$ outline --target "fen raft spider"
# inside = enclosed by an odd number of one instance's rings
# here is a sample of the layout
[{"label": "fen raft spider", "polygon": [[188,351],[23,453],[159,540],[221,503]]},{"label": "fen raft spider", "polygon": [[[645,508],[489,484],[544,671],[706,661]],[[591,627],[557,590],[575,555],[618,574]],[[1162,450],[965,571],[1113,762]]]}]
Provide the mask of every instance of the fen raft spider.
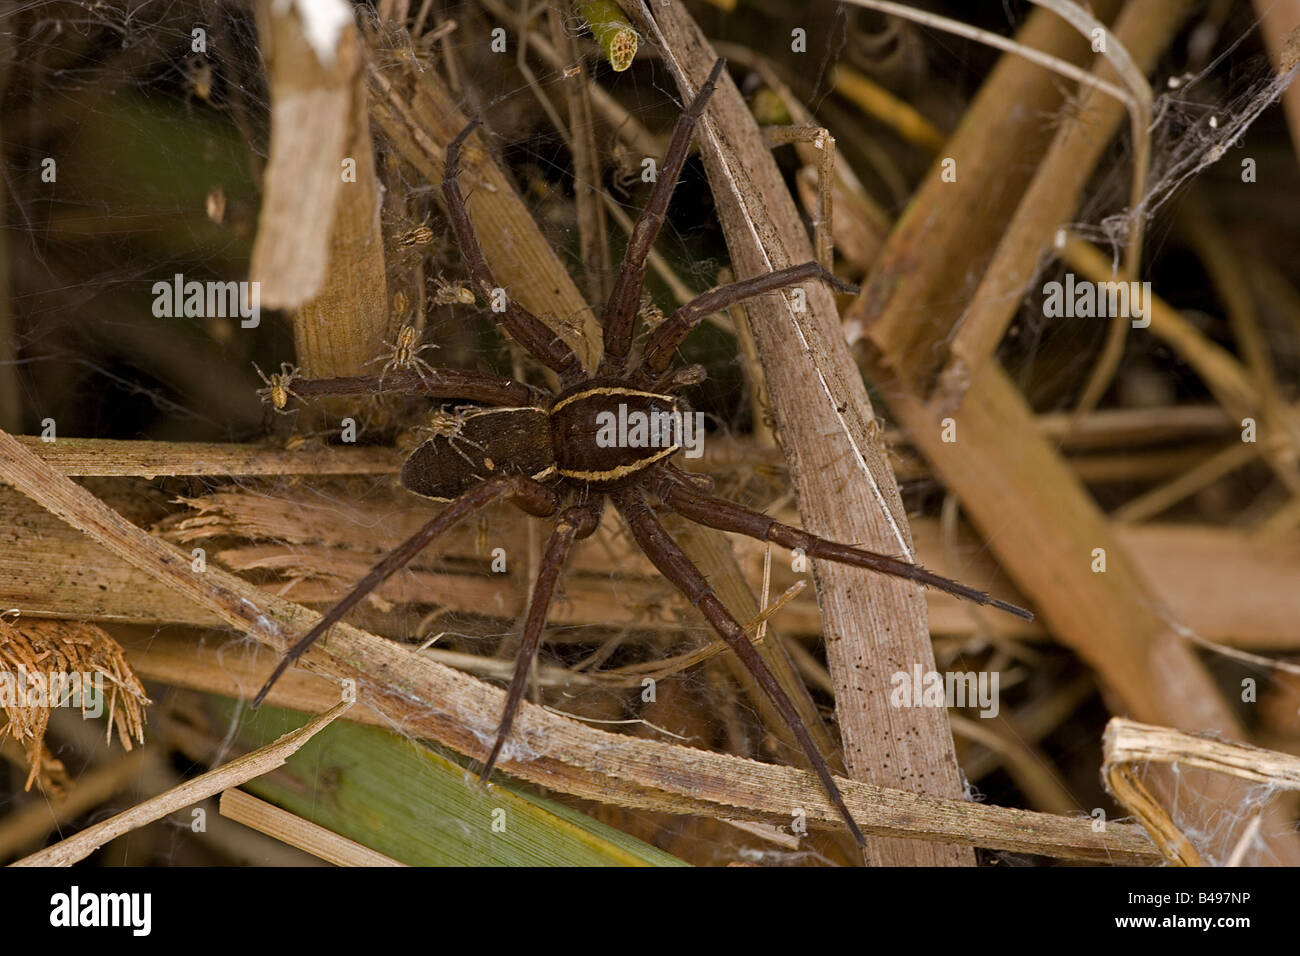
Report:
[{"label": "fen raft spider", "polygon": [[[377,565],[285,654],[253,702],[257,707],[289,665],[368,594],[451,527],[494,501],[506,499],[530,515],[555,519],[525,616],[521,645],[494,745],[482,768],[481,779],[488,779],[510,732],[545,625],[556,583],[573,543],[594,533],[609,499],[650,561],[699,611],[744,664],[789,727],[859,846],[866,844],[823,757],[793,705],[737,621],[717,597],[708,581],[667,533],[655,513],[657,507],[709,527],[800,550],[809,556],[900,577],[1032,620],[1031,613],[906,561],[821,538],[709,493],[698,477],[678,468],[671,460],[682,448],[680,441],[626,448],[598,440],[599,425],[621,409],[659,421],[687,411],[673,392],[703,379],[699,366],[668,371],[680,344],[701,318],[745,300],[814,280],[852,290],[815,261],[727,284],[699,295],[649,331],[637,364],[628,368],[648,253],[661,227],[697,122],[706,108],[724,64],[720,59],[675,127],[657,182],[630,236],[626,254],[603,313],[604,351],[595,375],[587,375],[575,354],[540,320],[509,299],[499,317],[504,330],[559,377],[560,390],[553,394],[495,375],[449,368],[393,369],[384,383],[375,376],[293,381],[296,397],[407,392],[475,401],[489,407],[463,413],[455,436],[437,433],[407,457],[400,475],[405,489],[448,506]],[[470,221],[458,180],[461,148],[478,124],[476,120],[459,133],[446,149],[442,189],[448,217],[474,285],[488,299],[496,285]]]}]

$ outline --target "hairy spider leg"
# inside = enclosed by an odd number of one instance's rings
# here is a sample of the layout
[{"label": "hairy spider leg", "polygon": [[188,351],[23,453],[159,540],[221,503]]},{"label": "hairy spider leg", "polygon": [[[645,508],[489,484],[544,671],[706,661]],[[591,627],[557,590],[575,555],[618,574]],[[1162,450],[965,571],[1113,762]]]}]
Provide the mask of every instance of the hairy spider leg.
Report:
[{"label": "hairy spider leg", "polygon": [[603,313],[604,351],[598,376],[617,376],[623,373],[631,345],[636,315],[645,278],[646,260],[664,221],[668,206],[685,162],[695,126],[703,114],[726,62],[719,58],[687,109],[679,118],[647,204],[636,221],[630,234],[622,265]]},{"label": "hairy spider leg", "polygon": [[679,347],[690,332],[704,317],[761,294],[777,291],[805,281],[820,280],[842,292],[856,294],[860,288],[835,276],[818,262],[809,261],[798,265],[743,279],[706,291],[685,304],[652,331],[647,339],[640,366],[633,380],[642,387],[656,380],[667,369]]},{"label": "hairy spider leg", "polygon": [[541,566],[529,604],[521,643],[494,745],[480,773],[480,780],[486,783],[492,772],[508,736],[526,687],[529,670],[538,650],[556,583],[566,561],[573,542],[591,535],[599,525],[600,505],[588,503],[571,507],[562,512],[544,550]]},{"label": "hairy spider leg", "polygon": [[[480,466],[481,459],[477,461],[471,457],[456,443],[460,442],[484,454],[487,452],[481,444],[463,436],[463,416],[467,411],[479,410],[477,406],[457,406],[454,415],[442,418],[441,423],[449,426],[444,429],[437,425],[427,425],[422,428],[425,433],[431,433],[433,437],[444,437],[449,448],[457,453],[472,469]],[[454,427],[450,426],[454,421]]]},{"label": "hairy spider leg", "polygon": [[808,556],[828,560],[914,581],[981,605],[991,606],[1027,621],[1035,619],[1033,613],[1014,604],[994,598],[983,592],[901,559],[835,542],[779,522],[760,512],[709,494],[683,480],[686,473],[674,468],[669,472],[672,476],[662,489],[662,500],[671,510],[696,523],[726,532],[737,533],[762,541],[768,541],[790,549],[801,548]]},{"label": "hairy spider leg", "polygon": [[771,671],[751,643],[743,628],[719,600],[707,580],[675,542],[655,517],[642,494],[634,487],[613,493],[612,497],[619,512],[624,518],[641,548],[665,577],[701,612],[713,628],[733,650],[778,711],[805,753],[832,803],[845,821],[854,839],[860,847],[865,847],[865,838],[847,806],[824,757],[816,745],[794,706]]},{"label": "hairy spider leg", "polygon": [[294,379],[294,395],[303,399],[322,396],[401,394],[417,394],[446,399],[468,399],[496,407],[543,407],[548,393],[523,383],[488,373],[441,367],[431,367],[430,377],[421,375],[412,370],[393,371],[384,379],[378,376],[351,376],[320,379]]},{"label": "hairy spider leg", "polygon": [[[475,118],[451,142],[446,148],[442,187],[448,219],[459,244],[462,257],[471,276],[485,298],[491,301],[496,283],[472,225],[458,181],[461,148],[468,137],[481,123]],[[504,312],[498,314],[505,330],[531,354],[550,368],[567,384],[577,380],[583,373],[581,363],[571,349],[549,328],[507,295]]]},{"label": "hairy spider leg", "polygon": [[541,517],[554,514],[560,504],[554,490],[530,478],[514,476],[497,476],[486,480],[463,493],[413,535],[383,558],[350,592],[327,612],[314,627],[288,649],[253,701],[253,708],[259,707],[272,687],[290,665],[363,598],[404,566],[433,541],[461,520],[500,498],[506,498],[526,512]]},{"label": "hairy spider leg", "polygon": [[472,467],[477,467],[482,463],[470,457],[462,448],[457,445],[457,441],[465,444],[485,454],[485,450],[481,444],[465,438],[458,433],[446,436],[448,446],[453,450],[467,463]]}]

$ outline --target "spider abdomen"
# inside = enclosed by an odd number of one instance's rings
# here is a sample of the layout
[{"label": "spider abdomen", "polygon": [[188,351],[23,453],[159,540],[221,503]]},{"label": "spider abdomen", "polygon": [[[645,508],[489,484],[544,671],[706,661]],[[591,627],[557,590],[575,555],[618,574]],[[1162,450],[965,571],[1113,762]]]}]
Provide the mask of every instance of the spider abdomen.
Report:
[{"label": "spider abdomen", "polygon": [[529,477],[542,480],[554,473],[555,458],[551,443],[548,415],[544,408],[521,407],[477,409],[440,423],[438,433],[418,447],[404,462],[400,480],[406,489],[416,494],[437,500],[450,501],[485,479],[500,475]]},{"label": "spider abdomen", "polygon": [[617,381],[593,380],[560,395],[550,409],[551,443],[554,451],[556,470],[562,477],[602,487],[612,487],[630,479],[681,450],[683,408],[673,396],[635,389]]}]

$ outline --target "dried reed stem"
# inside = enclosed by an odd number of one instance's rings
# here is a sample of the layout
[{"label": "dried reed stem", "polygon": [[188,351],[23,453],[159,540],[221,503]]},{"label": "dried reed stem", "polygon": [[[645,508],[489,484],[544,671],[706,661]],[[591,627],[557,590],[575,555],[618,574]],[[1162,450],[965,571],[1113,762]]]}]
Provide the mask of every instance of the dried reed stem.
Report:
[{"label": "dried reed stem", "polygon": [[302,727],[281,737],[271,744],[235,759],[87,829],[52,846],[24,858],[11,865],[34,867],[69,866],[83,859],[108,842],[222,791],[280,767],[309,740],[352,706],[351,702],[343,701],[315,717]]},{"label": "dried reed stem", "polygon": [[237,789],[226,789],[221,794],[219,808],[221,815],[338,866],[363,867],[399,867],[405,865],[381,853]]}]

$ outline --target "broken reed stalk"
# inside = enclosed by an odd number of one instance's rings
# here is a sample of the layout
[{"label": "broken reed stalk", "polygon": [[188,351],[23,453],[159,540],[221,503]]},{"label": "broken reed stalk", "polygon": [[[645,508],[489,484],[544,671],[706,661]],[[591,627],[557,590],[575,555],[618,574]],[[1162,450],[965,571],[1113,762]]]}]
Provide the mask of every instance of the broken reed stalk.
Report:
[{"label": "broken reed stalk", "polygon": [[[1124,111],[1124,103],[1094,89],[1084,89],[1079,99],[1077,114],[1065,117],[1023,196],[1015,215],[1006,225],[995,252],[951,342],[947,363],[939,377],[938,387],[943,405],[951,410],[961,402],[966,382],[991,360],[1020,303],[1022,292],[1040,268],[1042,252],[1077,208],[1084,187],[1118,126]],[[1114,33],[1143,71],[1150,68],[1181,25],[1190,7],[1186,0],[1136,0],[1126,6],[1116,19]]]},{"label": "broken reed stalk", "polygon": [[[1203,865],[1200,854],[1161,806],[1136,777],[1137,768],[1153,764],[1174,765],[1232,776],[1277,790],[1300,790],[1300,757],[1268,750],[1206,734],[1199,734],[1144,724],[1117,716],[1108,722],[1103,738],[1103,781],[1113,796],[1136,816],[1170,863],[1191,866]],[[1259,806],[1254,817],[1247,819],[1245,830],[1248,835],[1257,831],[1265,816]],[[1232,851],[1231,857],[1239,863],[1244,854],[1243,840],[1239,840]]]},{"label": "broken reed stalk", "polygon": [[[948,143],[946,154],[957,162],[957,182],[947,182],[933,169],[920,183],[873,266],[858,300],[845,311],[846,324],[857,327],[903,385],[928,395],[960,312],[952,301],[969,299],[1023,193],[1011,182],[1008,189],[988,190],[985,184],[1005,180],[1005,170],[1039,157],[1047,146],[1047,134],[1033,117],[1055,114],[1063,105],[1063,90],[1038,66],[1017,56],[1003,56],[990,73]],[[1090,56],[1088,44],[1049,10],[1032,10],[1015,37],[1018,44],[1078,64]],[[1106,19],[1120,6],[1118,0],[1100,0],[1093,5],[1095,14]],[[1005,109],[1008,101],[1019,104],[1016,112]]]},{"label": "broken reed stalk", "polygon": [[[595,730],[525,702],[516,721],[517,750],[501,763],[503,770],[546,787],[589,799],[674,813],[702,813],[786,823],[796,809],[805,809],[809,822],[835,828],[843,824],[814,775],[795,769]],[[122,557],[219,615],[228,623],[281,653],[290,636],[310,627],[319,616],[214,567],[195,574],[185,556],[127,522],[84,489],[52,470],[8,435],[0,431],[0,477]],[[303,657],[304,667],[358,680],[359,697],[381,713],[383,719],[480,761],[485,757],[500,715],[505,692],[341,622],[321,646]],[[1149,862],[1154,854],[1145,837],[1112,826],[1107,834],[1092,833],[1089,820],[1068,820],[840,780],[840,786],[856,819],[871,833],[948,843],[957,842],[1019,851],[1055,853],[1102,862]],[[236,683],[237,694],[251,692],[257,681]]]},{"label": "broken reed stalk", "polygon": [[[631,113],[613,96],[599,84],[591,83],[590,90],[593,108],[610,127],[618,130],[619,137],[638,155],[644,157],[657,157],[664,147],[635,115]],[[535,34],[530,36],[528,46],[530,53],[535,53],[550,71],[562,73],[572,66],[544,37]],[[481,4],[497,22],[512,25],[517,22],[519,16],[500,0],[480,0]]]},{"label": "broken reed stalk", "polygon": [[[573,349],[589,372],[595,368],[603,335],[592,309],[538,228],[509,178],[481,145],[489,140],[479,132],[462,153],[462,172],[467,209],[475,224],[490,268],[509,296],[535,315]],[[435,71],[390,75],[372,66],[366,70],[375,95],[371,115],[398,154],[434,189],[441,185],[445,147],[469,122],[456,106],[457,99]]]},{"label": "broken reed stalk", "polygon": [[[1066,218],[1101,146],[1093,140],[1097,127],[1076,133],[1089,148],[1066,151],[1060,132],[1026,192],[989,191],[986,184],[1010,163],[1023,163],[1047,151],[1037,114],[1058,108],[1061,98],[1049,75],[1003,57],[946,148],[962,172],[955,182],[944,182],[937,167],[931,171],[886,244],[871,278],[849,313],[865,330],[871,348],[863,356],[864,371],[879,387],[921,451],[987,537],[990,546],[1016,581],[1036,602],[1052,632],[1094,666],[1125,709],[1136,717],[1242,735],[1242,728],[1196,657],[1159,617],[1146,573],[1136,566],[1093,500],[1064,465],[1059,450],[1036,434],[1026,400],[995,360],[974,365],[934,393],[934,373],[946,342],[972,322],[1009,317],[1045,243]],[[1136,60],[1143,63],[1166,43],[1187,5],[1138,0],[1125,6],[1115,29]],[[1019,37],[1034,36],[1034,45],[1084,57],[1087,47],[1066,26],[1040,10],[1026,20]],[[1241,790],[1224,781],[1207,781],[1202,809],[1208,816],[1239,802]],[[1273,818],[1269,821],[1270,850],[1283,861],[1300,860],[1300,844]],[[939,425],[948,398],[961,400],[953,417],[958,442],[942,442]],[[983,275],[972,304],[969,287],[954,295],[950,276]],[[1096,105],[1109,122],[1119,122],[1118,108],[1108,101]],[[1105,553],[1107,573],[1092,572],[1089,555]],[[1004,108],[1013,99],[1026,111],[1012,116]],[[1103,17],[1114,4],[1093,5]],[[1162,796],[1164,779],[1151,782]],[[948,368],[962,359],[954,352]]]},{"label": "broken reed stalk", "polygon": [[271,744],[235,759],[74,835],[52,846],[17,861],[13,866],[28,867],[69,866],[83,859],[108,842],[222,791],[236,786],[279,767],[317,733],[352,706],[346,699],[315,717],[302,727],[283,736]]},{"label": "broken reed stalk", "polygon": [[257,9],[272,98],[272,136],[250,278],[261,285],[263,305],[292,309],[298,363],[315,378],[357,374],[396,332],[389,315],[379,197],[369,126],[361,44],[355,24],[343,25],[332,57],[317,49],[296,8],[262,1]]},{"label": "broken reed stalk", "polygon": [[362,867],[400,867],[406,865],[372,849],[237,789],[222,790],[219,805],[221,815],[337,866]]},{"label": "broken reed stalk", "polygon": [[[845,345],[834,297],[823,285],[808,284],[802,310],[796,313],[789,293],[760,297],[747,305],[798,497],[804,527],[813,533],[911,559],[915,555],[895,479],[869,427],[875,417],[861,377]],[[881,661],[919,662],[924,670],[935,666],[919,587],[825,562],[814,562],[819,604],[822,613],[846,764],[854,778],[955,797],[963,791],[945,710],[932,708],[897,709],[888,705],[888,677]],[[813,259],[813,251],[795,205],[747,105],[724,72],[697,135],[737,278],[742,278]],[[684,97],[693,94],[717,58],[692,17],[678,5],[666,7],[626,1],[644,31],[657,41]],[[870,859],[881,864],[974,865],[974,856],[965,849],[871,840]]]},{"label": "broken reed stalk", "polygon": [[85,816],[139,783],[142,775],[156,755],[148,749],[141,749],[117,757],[84,772],[76,779],[76,785],[60,798],[33,802],[7,814],[0,822],[0,860],[7,859],[41,844],[52,831],[56,831]]},{"label": "broken reed stalk", "polygon": [[621,72],[630,68],[636,54],[639,40],[636,32],[614,0],[587,0],[578,4],[578,11],[589,28],[614,71]]},{"label": "broken reed stalk", "polygon": [[[486,154],[480,153],[470,165],[481,187],[468,192],[468,208],[498,281],[574,348],[590,371],[601,351],[602,334],[591,308],[583,301],[571,277],[541,234],[505,176]],[[465,125],[450,94],[435,73],[422,76],[419,83],[411,83],[409,98],[383,74],[372,68],[370,77],[378,90],[375,117],[401,155],[432,183],[441,183],[443,147]],[[685,552],[710,578],[720,597],[740,620],[752,619],[759,611],[753,595],[735,563],[724,535],[702,529],[682,541]],[[834,751],[833,741],[812,699],[778,643],[763,647],[762,653],[824,753]],[[793,737],[764,694],[756,692],[745,669],[728,656],[727,663],[738,681],[755,692],[749,695],[775,737],[792,745]]]},{"label": "broken reed stalk", "polygon": [[1197,733],[1146,724],[1119,716],[1108,721],[1103,739],[1104,753],[1104,773],[1119,765],[1174,764],[1225,774],[1280,790],[1300,791],[1300,757],[1254,746],[1208,733]]},{"label": "broken reed stalk", "polygon": [[[936,828],[949,836],[922,836],[991,846],[1013,837],[1033,852],[1065,859],[1086,859],[1116,865],[1151,865],[1162,858],[1138,825],[1108,824],[1105,833],[1094,833],[1090,817],[1058,816],[930,797],[848,782],[846,798],[860,824],[892,836],[917,836]],[[700,812],[722,775],[735,772],[740,792],[756,796],[763,785],[776,787],[759,803],[771,807],[775,799],[800,798],[789,791],[787,779],[800,779],[799,792],[811,795],[818,791],[815,777],[797,770],[684,747],[587,730],[615,746],[603,792],[596,781],[578,794],[602,801],[676,814]],[[143,673],[164,682],[205,692],[237,697],[257,687],[276,656],[260,650],[250,656],[232,656],[211,643],[198,647],[181,635],[142,635],[136,640],[124,639],[131,661]],[[308,712],[318,711],[338,696],[333,681],[301,671],[292,671],[270,692],[273,705]],[[396,718],[405,735],[438,739],[433,731],[447,718],[434,709],[410,710],[401,718],[371,708],[362,694],[357,705],[346,717],[350,720],[391,730]],[[524,777],[539,782],[549,780],[547,769],[566,756],[559,750],[572,742],[567,729],[576,724],[544,709],[524,706],[562,734],[520,765],[528,770]],[[610,791],[649,781],[643,771],[665,756],[669,758],[656,782],[625,799]],[[677,763],[676,753],[700,763],[702,790],[691,789],[689,765]],[[788,826],[789,818],[774,812],[745,813],[743,818]],[[970,815],[980,819],[974,840],[954,835]],[[626,772],[613,770],[615,763],[638,751],[645,756],[626,763]],[[658,789],[681,773],[675,792]],[[739,816],[737,804],[729,811],[705,811],[715,815]],[[418,656],[404,651],[411,667],[419,668]],[[528,740],[540,745],[543,739],[530,731]],[[580,763],[596,753],[576,753]],[[1026,829],[1016,835],[1017,819]],[[554,788],[573,793],[562,784]],[[909,817],[899,809],[907,805]]]},{"label": "broken reed stalk", "polygon": [[1202,859],[1192,843],[1173,821],[1168,812],[1143,784],[1131,767],[1122,765],[1107,768],[1103,774],[1106,789],[1117,802],[1134,816],[1146,830],[1167,861],[1178,866],[1202,866]]},{"label": "broken reed stalk", "polygon": [[239,476],[395,474],[400,468],[403,456],[396,450],[384,447],[307,447],[291,451],[254,444],[208,443],[62,438],[52,443],[34,435],[13,437],[61,474],[77,476],[138,476],[152,479],[165,476]]},{"label": "broken reed stalk", "polygon": [[[166,536],[190,554],[199,545],[224,567],[275,576],[264,585],[299,603],[328,603],[366,571],[393,540],[412,533],[429,517],[423,502],[398,492],[353,500],[320,496],[320,492],[288,487],[267,494],[234,489],[186,502],[198,511],[167,526]],[[1300,592],[1290,585],[1300,573],[1300,553],[1289,538],[1259,540],[1240,529],[1162,524],[1118,526],[1115,535],[1143,569],[1161,606],[1177,608],[1184,624],[1208,639],[1247,648],[1279,650],[1300,646]],[[22,603],[24,614],[93,620],[219,626],[221,618],[131,567],[18,494],[0,492],[0,526],[10,529],[0,550],[0,607]],[[612,521],[588,544],[575,549],[568,601],[554,609],[557,624],[633,628],[645,636],[681,631],[686,604],[657,578],[649,563],[621,540]],[[483,564],[476,527],[451,531],[442,549],[379,592],[384,600],[444,605],[470,614],[488,607],[502,617],[516,612],[522,599],[518,588],[499,576],[474,571]],[[960,540],[961,566],[946,561],[933,520],[913,522],[918,553],[937,573],[963,575],[970,583],[1014,601],[1017,595],[999,587],[998,570],[975,536]],[[814,594],[805,589],[774,621],[785,634],[820,636],[821,625]],[[953,636],[972,634],[972,623],[955,600],[932,592],[926,594],[932,633]],[[745,580],[760,580],[762,544],[732,539]],[[999,623],[1000,634],[1041,640],[1042,626],[1010,620]],[[487,532],[494,536],[517,526],[518,517],[504,512],[489,514]],[[780,590],[802,578],[781,561],[775,563],[774,586]],[[624,602],[609,608],[609,567],[617,565]],[[790,521],[798,517],[785,509],[775,516]],[[97,570],[92,578],[79,572],[90,565]],[[232,537],[248,544],[226,544]]]}]

